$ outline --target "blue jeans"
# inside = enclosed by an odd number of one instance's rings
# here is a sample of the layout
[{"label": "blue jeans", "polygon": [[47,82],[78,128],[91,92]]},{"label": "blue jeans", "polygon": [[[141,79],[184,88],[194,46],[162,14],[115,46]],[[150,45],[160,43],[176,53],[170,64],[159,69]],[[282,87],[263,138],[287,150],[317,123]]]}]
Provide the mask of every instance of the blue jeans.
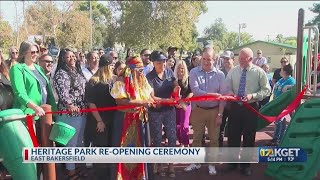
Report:
[{"label": "blue jeans", "polygon": [[[82,116],[70,117],[66,115],[62,115],[57,117],[57,122],[62,122],[67,124],[75,128],[76,129],[76,133],[75,134],[72,138],[67,144],[66,147],[83,147],[83,142],[84,130],[86,122],[86,116]],[[75,170],[75,164],[73,163],[66,163],[66,169],[69,170]]]},{"label": "blue jeans", "polygon": [[283,118],[277,121],[275,121],[275,129],[273,137],[273,140],[276,142],[280,142],[285,132],[286,128],[286,120],[284,116]]}]

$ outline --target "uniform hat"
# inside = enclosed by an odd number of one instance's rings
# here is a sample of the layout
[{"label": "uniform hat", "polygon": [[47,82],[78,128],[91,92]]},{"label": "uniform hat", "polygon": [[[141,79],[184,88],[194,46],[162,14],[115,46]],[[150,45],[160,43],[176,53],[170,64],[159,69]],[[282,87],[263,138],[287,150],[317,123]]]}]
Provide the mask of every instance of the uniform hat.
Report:
[{"label": "uniform hat", "polygon": [[157,61],[163,61],[168,59],[164,54],[163,52],[157,51],[153,51],[150,55],[150,59],[152,62]]}]

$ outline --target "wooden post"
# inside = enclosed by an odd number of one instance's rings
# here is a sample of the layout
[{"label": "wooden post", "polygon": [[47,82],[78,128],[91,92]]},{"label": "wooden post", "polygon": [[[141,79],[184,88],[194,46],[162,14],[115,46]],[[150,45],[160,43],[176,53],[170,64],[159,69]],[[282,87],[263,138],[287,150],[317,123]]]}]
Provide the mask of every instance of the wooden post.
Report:
[{"label": "wooden post", "polygon": [[[50,139],[49,141],[49,137],[52,127],[52,114],[46,114],[45,116],[41,117],[40,121],[41,135],[41,146],[44,147],[53,147],[53,143]],[[43,179],[46,180],[56,180],[56,174],[55,163],[44,163],[46,164],[42,164],[43,170]],[[51,106],[46,104],[45,105],[41,105],[45,112],[51,112]]]}]

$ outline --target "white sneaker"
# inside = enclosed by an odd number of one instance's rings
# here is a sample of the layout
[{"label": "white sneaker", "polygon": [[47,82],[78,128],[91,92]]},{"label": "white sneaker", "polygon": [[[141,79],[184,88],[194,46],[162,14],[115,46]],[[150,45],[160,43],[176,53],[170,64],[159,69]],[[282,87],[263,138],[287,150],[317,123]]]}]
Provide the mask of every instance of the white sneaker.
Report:
[{"label": "white sneaker", "polygon": [[210,175],[216,175],[217,173],[215,167],[216,166],[210,165],[208,166],[209,174]]},{"label": "white sneaker", "polygon": [[185,168],[184,171],[186,171],[186,172],[195,170],[200,169],[201,165],[202,164],[191,164]]}]

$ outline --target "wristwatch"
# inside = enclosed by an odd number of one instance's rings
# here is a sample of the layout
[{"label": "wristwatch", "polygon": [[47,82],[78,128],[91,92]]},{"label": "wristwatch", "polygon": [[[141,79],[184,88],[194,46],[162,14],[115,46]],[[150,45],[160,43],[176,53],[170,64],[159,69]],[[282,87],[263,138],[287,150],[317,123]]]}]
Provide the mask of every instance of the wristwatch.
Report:
[{"label": "wristwatch", "polygon": [[224,115],[220,113],[219,114],[218,112],[218,116],[221,117]]}]

